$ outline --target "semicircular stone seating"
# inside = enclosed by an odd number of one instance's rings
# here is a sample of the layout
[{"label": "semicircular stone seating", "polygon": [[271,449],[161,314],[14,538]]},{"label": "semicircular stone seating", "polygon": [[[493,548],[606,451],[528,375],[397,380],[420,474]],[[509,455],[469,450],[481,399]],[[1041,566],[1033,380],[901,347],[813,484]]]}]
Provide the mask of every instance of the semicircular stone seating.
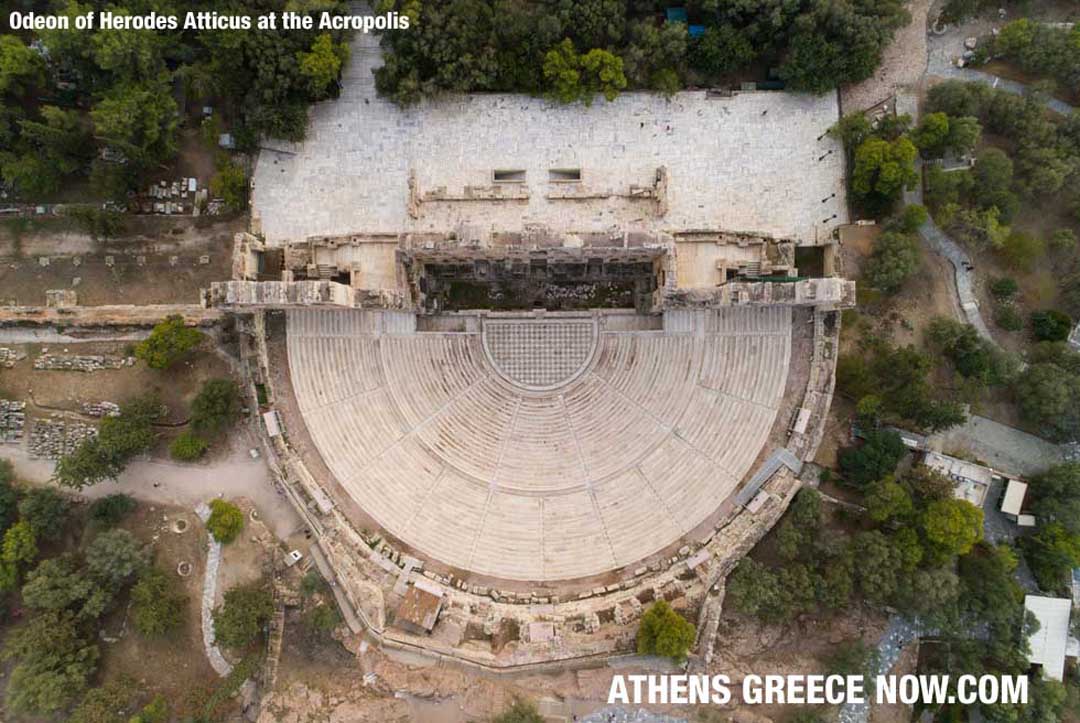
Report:
[{"label": "semicircular stone seating", "polygon": [[421,553],[453,567],[508,580],[543,581],[583,577],[630,565],[673,543],[705,520],[735,491],[768,439],[786,385],[791,345],[791,314],[785,307],[723,309],[710,313],[704,333],[604,331],[594,319],[485,320],[480,333],[420,332],[396,335],[380,333],[370,311],[290,309],[287,328],[290,375],[300,411],[320,454],[346,492],[387,531]]}]

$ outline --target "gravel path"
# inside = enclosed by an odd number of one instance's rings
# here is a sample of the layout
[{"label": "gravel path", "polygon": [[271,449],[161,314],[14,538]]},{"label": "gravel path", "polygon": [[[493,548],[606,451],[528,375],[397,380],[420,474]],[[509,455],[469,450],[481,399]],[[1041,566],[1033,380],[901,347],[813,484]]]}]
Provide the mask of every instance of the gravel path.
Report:
[{"label": "gravel path", "polygon": [[608,707],[579,719],[583,723],[688,723],[687,718],[678,718],[664,715],[654,714],[642,709],[634,710],[627,710],[615,707]]},{"label": "gravel path", "polygon": [[954,269],[956,289],[961,310],[967,323],[975,327],[979,334],[992,343],[997,344],[982,316],[974,290],[975,278],[974,265],[966,251],[958,244],[950,238],[931,219],[930,219],[919,229],[920,235],[935,252],[948,259]]}]

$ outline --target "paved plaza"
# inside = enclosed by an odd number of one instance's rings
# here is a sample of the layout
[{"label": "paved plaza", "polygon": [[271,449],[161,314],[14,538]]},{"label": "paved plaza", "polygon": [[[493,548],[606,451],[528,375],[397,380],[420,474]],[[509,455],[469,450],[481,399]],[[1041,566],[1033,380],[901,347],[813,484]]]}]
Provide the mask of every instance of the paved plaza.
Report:
[{"label": "paved plaza", "polygon": [[[491,94],[449,97],[403,109],[376,96],[370,70],[382,64],[376,38],[358,33],[339,99],[318,105],[313,111],[306,141],[297,145],[277,143],[261,152],[255,174],[253,205],[268,242],[297,241],[315,235],[417,232],[517,232],[540,224],[559,232],[662,231],[691,230],[757,232],[809,242],[826,239],[834,227],[847,221],[841,145],[822,134],[839,118],[836,93],[817,96],[775,92],[746,92],[723,98],[703,91],[679,93],[670,100],[654,94],[628,93],[609,103],[600,98],[590,106],[557,106],[533,97]],[[634,196],[631,187],[652,188],[660,167],[667,168],[667,213],[659,214],[654,200]],[[442,192],[448,200],[423,202],[417,217],[409,216],[410,172],[420,193]],[[552,171],[579,170],[580,183],[552,181]],[[513,173],[509,183],[493,184],[495,170]]]},{"label": "paved plaza", "polygon": [[388,532],[423,554],[457,568],[510,581],[568,580],[631,565],[673,544],[713,514],[747,475],[769,438],[786,385],[791,354],[792,313],[789,307],[734,307],[709,312],[701,328],[685,332],[608,330],[603,315],[482,320],[480,331],[385,333],[374,312],[347,310],[289,310],[287,317],[287,345],[292,385],[303,419],[321,456],[344,490]]}]

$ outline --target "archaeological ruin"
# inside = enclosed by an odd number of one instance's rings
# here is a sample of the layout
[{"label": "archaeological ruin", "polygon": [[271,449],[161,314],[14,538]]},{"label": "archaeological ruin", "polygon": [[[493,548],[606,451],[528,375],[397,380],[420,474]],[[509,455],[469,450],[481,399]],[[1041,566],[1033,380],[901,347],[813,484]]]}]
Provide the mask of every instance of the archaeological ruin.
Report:
[{"label": "archaeological ruin", "polygon": [[259,402],[265,451],[283,488],[313,531],[315,556],[354,632],[366,631],[382,644],[496,670],[541,669],[630,650],[634,621],[651,601],[664,598],[698,622],[697,652],[708,661],[714,646],[726,574],[778,519],[799,487],[803,463],[814,456],[832,398],[841,309],[854,305],[854,284],[839,276],[834,231],[846,222],[842,151],[824,131],[838,119],[837,99],[770,92],[682,92],[670,100],[637,93],[587,108],[554,107],[538,99],[494,95],[446,99],[403,110],[376,97],[369,76],[378,48],[358,39],[340,100],[317,107],[306,142],[263,149],[255,172],[252,231],[236,236],[232,278],[204,290],[203,305],[237,318],[251,396]]}]

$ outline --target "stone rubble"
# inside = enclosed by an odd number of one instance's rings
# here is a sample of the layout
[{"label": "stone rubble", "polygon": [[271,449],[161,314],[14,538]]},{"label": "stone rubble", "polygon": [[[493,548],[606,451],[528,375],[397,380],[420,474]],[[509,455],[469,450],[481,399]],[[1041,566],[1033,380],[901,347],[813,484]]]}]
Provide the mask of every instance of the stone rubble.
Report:
[{"label": "stone rubble", "polygon": [[0,366],[7,368],[13,368],[16,363],[26,358],[26,353],[10,348],[4,347],[0,347]]},{"label": "stone rubble", "polygon": [[99,418],[108,416],[115,417],[120,415],[120,407],[116,404],[105,400],[100,402],[83,402],[81,406],[83,413],[89,416]]},{"label": "stone rubble", "polygon": [[21,441],[25,424],[25,402],[12,401],[0,399],[0,443],[17,443]]},{"label": "stone rubble", "polygon": [[85,440],[97,436],[97,430],[94,426],[80,422],[55,418],[50,420],[34,419],[29,442],[29,449],[31,458],[57,459],[72,452]]},{"label": "stone rubble", "polygon": [[135,362],[135,357],[117,357],[101,355],[57,355],[45,353],[34,359],[34,370],[49,370],[91,372],[109,369],[118,369],[133,366]]}]

